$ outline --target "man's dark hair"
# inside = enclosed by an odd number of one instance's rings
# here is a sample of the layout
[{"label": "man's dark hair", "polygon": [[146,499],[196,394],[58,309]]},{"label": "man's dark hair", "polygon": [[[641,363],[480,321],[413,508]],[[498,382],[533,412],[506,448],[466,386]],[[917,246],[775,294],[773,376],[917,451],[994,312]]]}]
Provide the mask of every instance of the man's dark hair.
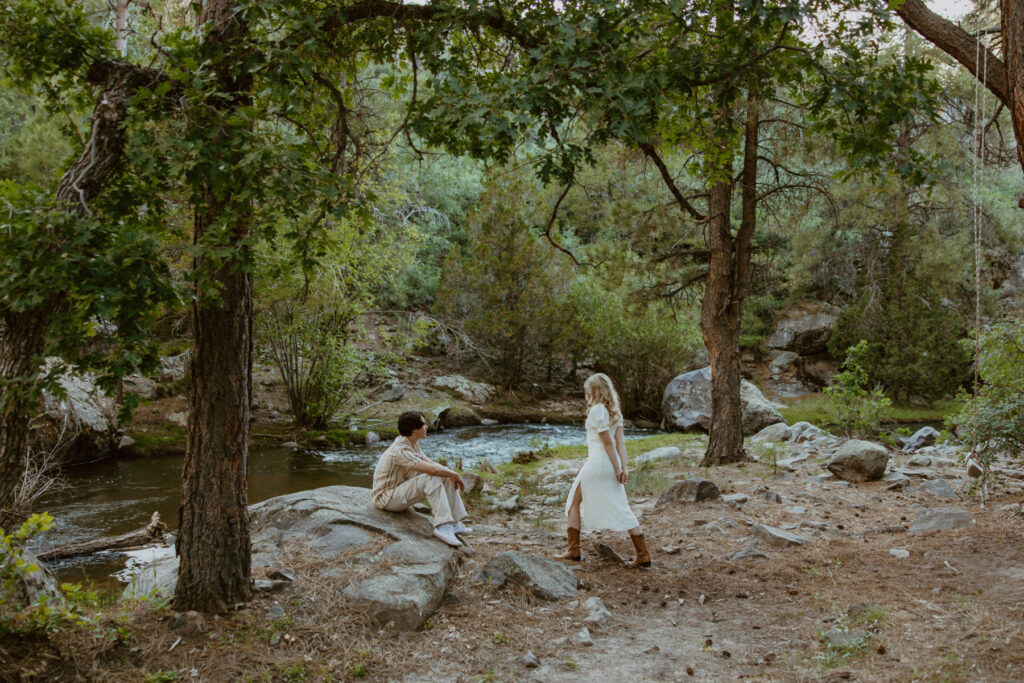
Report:
[{"label": "man's dark hair", "polygon": [[414,411],[409,411],[401,414],[398,419],[398,430],[401,435],[407,437],[411,435],[413,431],[417,430],[427,423],[422,413]]}]

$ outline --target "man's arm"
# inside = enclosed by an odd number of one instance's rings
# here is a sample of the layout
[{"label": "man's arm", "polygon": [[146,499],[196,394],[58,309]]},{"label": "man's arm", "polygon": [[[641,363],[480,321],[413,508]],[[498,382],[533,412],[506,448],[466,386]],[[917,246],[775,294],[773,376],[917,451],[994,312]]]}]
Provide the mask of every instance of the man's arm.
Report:
[{"label": "man's arm", "polygon": [[432,476],[436,476],[451,479],[457,488],[462,492],[465,488],[465,483],[458,473],[448,468],[428,460],[423,459],[411,466],[411,470]]}]

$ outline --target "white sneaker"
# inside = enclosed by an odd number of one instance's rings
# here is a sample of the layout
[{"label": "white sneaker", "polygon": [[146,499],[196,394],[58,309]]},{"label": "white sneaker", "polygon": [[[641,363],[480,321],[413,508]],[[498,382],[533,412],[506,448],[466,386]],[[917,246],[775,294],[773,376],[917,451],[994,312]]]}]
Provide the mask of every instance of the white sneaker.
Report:
[{"label": "white sneaker", "polygon": [[464,525],[462,521],[458,521],[454,523],[454,534],[469,534],[473,533],[473,529]]},{"label": "white sneaker", "polygon": [[458,547],[462,545],[461,541],[455,536],[454,529],[454,525],[451,523],[445,523],[434,528],[433,535],[447,544],[454,547]]}]

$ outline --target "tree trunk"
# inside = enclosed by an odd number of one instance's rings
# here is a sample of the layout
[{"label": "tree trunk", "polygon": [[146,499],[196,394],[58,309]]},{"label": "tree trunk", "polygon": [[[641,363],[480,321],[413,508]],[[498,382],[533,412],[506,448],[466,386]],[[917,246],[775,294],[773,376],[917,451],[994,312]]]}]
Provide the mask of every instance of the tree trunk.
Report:
[{"label": "tree trunk", "polygon": [[3,318],[3,328],[0,332],[0,370],[4,380],[0,387],[0,528],[6,529],[17,518],[12,507],[18,486],[22,479],[26,464],[29,421],[38,404],[37,394],[31,389],[38,378],[48,316],[45,311],[35,309],[23,312],[5,311]]},{"label": "tree trunk", "polygon": [[[218,263],[208,263],[200,251],[192,268],[197,274],[192,313],[194,344],[190,370],[190,411],[179,514],[179,535],[176,547],[180,563],[174,603],[178,609],[221,613],[250,599],[250,539],[247,506],[247,454],[251,397],[253,301],[248,247],[250,211],[247,204],[234,198],[232,179],[207,177],[205,193],[195,197],[194,244],[201,245],[223,228],[226,234],[213,242],[233,250],[228,259],[217,254]],[[213,104],[224,112],[250,103],[251,76],[230,54],[245,35],[246,27],[232,0],[207,0],[199,22],[211,25],[205,44],[222,55],[219,64],[220,91],[233,94]],[[230,148],[223,164],[209,163],[210,174],[239,166],[238,152]],[[225,124],[229,117],[222,117],[213,124],[212,131]],[[193,125],[206,126],[208,122],[200,118]],[[219,135],[212,133],[210,140],[215,143]]]},{"label": "tree trunk", "polygon": [[925,38],[964,66],[995,95],[1010,110],[1016,140],[1019,164],[1024,172],[1024,4],[1017,0],[1000,0],[1003,60],[980,45],[982,59],[978,58],[979,48],[976,37],[928,9],[922,0],[904,0],[896,10],[901,19]]},{"label": "tree trunk", "polygon": [[115,14],[115,46],[122,58],[127,57],[128,47],[128,12],[130,0],[113,0],[112,4]]},{"label": "tree trunk", "polygon": [[711,424],[708,447],[701,464],[705,467],[747,460],[743,445],[742,406],[740,395],[741,380],[739,352],[739,338],[743,307],[749,280],[750,248],[756,221],[756,204],[757,142],[759,119],[759,102],[756,94],[752,89],[748,94],[744,142],[744,162],[741,180],[742,220],[736,235],[732,235],[730,214],[732,194],[731,157],[724,158],[710,189],[709,208],[709,236],[710,258],[707,283],[702,305],[701,328],[711,363]]}]

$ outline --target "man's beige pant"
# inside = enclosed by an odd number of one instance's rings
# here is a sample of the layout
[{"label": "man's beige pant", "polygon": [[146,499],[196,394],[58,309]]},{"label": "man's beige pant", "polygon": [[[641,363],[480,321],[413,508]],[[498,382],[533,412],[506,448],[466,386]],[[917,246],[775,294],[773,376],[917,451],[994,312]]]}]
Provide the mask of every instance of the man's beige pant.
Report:
[{"label": "man's beige pant", "polygon": [[466,516],[466,512],[457,489],[451,479],[421,473],[395,488],[389,503],[385,506],[384,510],[396,512],[406,510],[416,503],[427,500],[431,508],[434,527],[460,520]]}]

